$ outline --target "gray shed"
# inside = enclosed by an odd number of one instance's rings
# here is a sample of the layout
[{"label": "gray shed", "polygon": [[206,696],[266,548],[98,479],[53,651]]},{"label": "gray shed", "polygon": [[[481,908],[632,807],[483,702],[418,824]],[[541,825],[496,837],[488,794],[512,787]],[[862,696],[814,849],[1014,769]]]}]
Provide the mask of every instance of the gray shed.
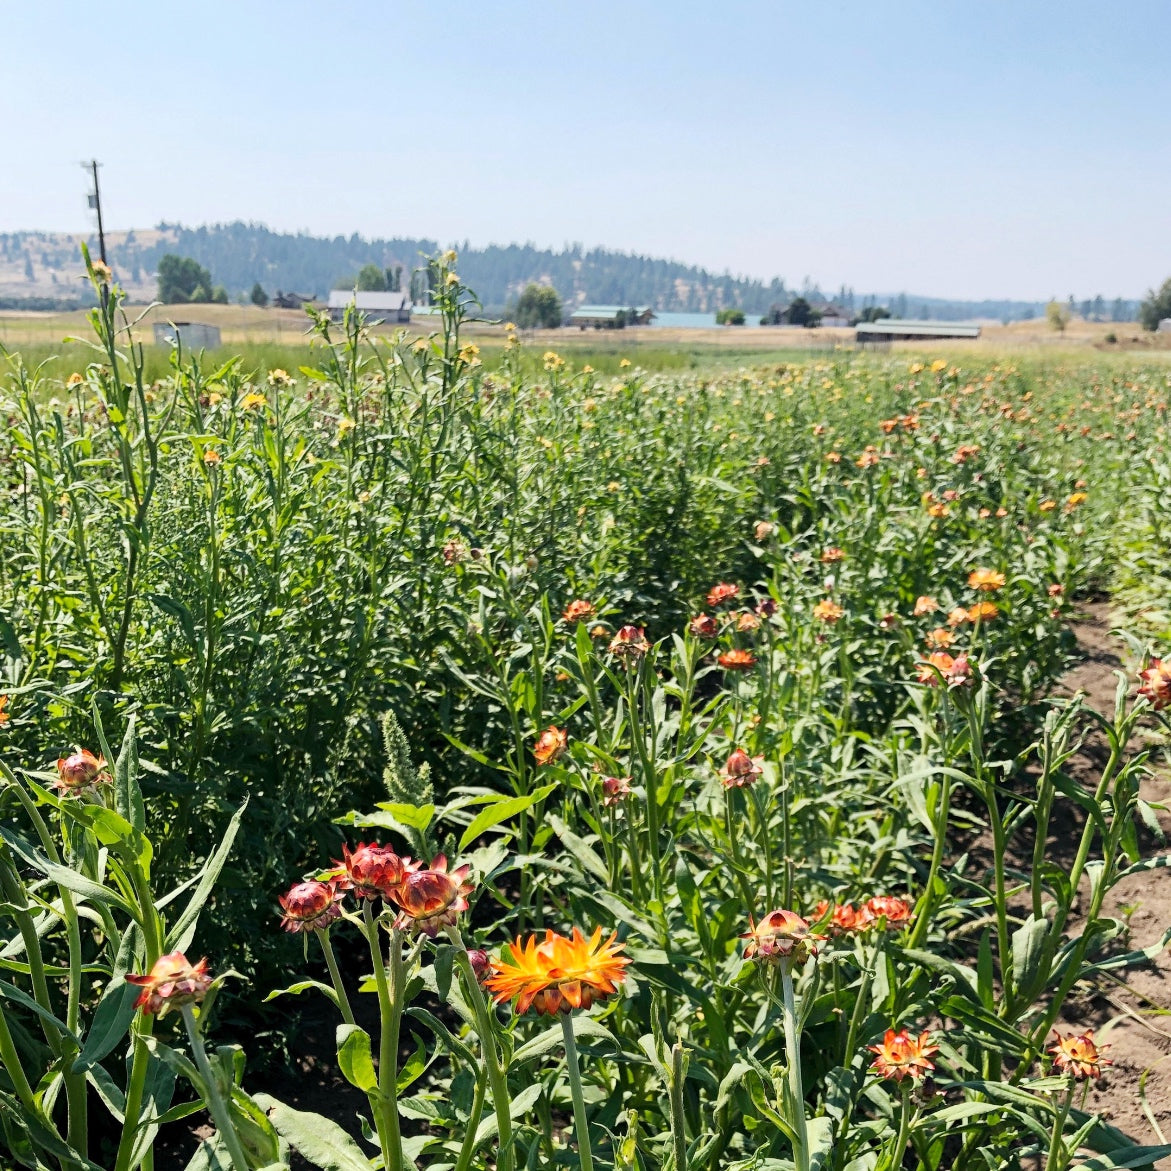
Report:
[{"label": "gray shed", "polygon": [[183,349],[193,351],[208,349],[217,349],[221,347],[221,331],[218,326],[204,323],[190,322],[155,322],[153,326],[154,342],[160,345],[181,345]]}]

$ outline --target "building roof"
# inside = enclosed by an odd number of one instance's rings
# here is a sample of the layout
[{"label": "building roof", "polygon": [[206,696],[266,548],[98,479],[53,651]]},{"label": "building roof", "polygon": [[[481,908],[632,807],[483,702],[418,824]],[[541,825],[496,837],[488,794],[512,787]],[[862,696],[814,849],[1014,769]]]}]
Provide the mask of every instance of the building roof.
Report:
[{"label": "building roof", "polygon": [[377,292],[345,290],[330,290],[329,299],[329,309],[342,309],[353,301],[359,311],[398,311],[410,308],[407,292]]},{"label": "building roof", "polygon": [[890,319],[884,319],[871,323],[859,323],[856,327],[856,334],[876,336],[905,335],[926,338],[938,337],[949,338],[979,338],[981,330],[980,325],[963,323]]},{"label": "building roof", "polygon": [[650,306],[600,305],[582,305],[574,311],[573,316],[608,317],[613,317],[620,313],[628,313],[632,311],[639,315],[653,312]]}]

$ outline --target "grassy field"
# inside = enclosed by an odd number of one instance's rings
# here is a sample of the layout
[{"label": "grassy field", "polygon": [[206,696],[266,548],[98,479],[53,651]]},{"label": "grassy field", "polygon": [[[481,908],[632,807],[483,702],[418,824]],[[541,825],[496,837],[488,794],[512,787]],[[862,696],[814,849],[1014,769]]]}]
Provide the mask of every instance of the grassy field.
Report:
[{"label": "grassy field", "polygon": [[[157,1138],[160,1166],[288,1168],[293,1150],[320,1168],[750,1171],[1069,1166],[1088,1148],[1101,1169],[1150,1166],[1170,1156],[1171,1077],[1127,1060],[1169,1005],[1158,982],[1170,933],[1153,895],[1169,871],[1160,765],[1171,674],[1157,655],[1169,630],[1171,461],[1166,457],[1171,381],[1162,354],[1097,354],[1090,336],[1003,352],[810,353],[718,342],[541,334],[512,344],[463,321],[468,291],[437,261],[444,314],[431,337],[371,338],[318,327],[315,347],[253,337],[243,363],[137,367],[120,352],[113,312],[99,317],[89,361],[40,370],[13,359],[0,392],[0,889],[3,893],[0,1118],[19,1163],[63,1170],[139,1167]],[[1130,640],[1115,693],[1062,691],[1089,607],[1114,593]],[[293,1079],[273,1073],[310,1035],[327,1039]]]}]

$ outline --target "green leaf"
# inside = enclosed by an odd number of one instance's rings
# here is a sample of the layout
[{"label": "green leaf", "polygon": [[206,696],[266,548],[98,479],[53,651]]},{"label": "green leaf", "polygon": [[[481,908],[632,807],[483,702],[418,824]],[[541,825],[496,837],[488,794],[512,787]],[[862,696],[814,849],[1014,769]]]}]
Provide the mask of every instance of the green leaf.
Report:
[{"label": "green leaf", "polygon": [[482,833],[543,800],[557,788],[556,784],[550,784],[526,796],[520,796],[503,799],[487,806],[480,811],[462,834],[458,848],[461,852]]},{"label": "green leaf", "polygon": [[1153,1169],[1156,1163],[1171,1156],[1171,1144],[1156,1146],[1138,1147],[1113,1153],[1098,1156],[1078,1164],[1079,1171],[1123,1171],[1130,1168]]},{"label": "green leaf", "polygon": [[340,1010],[340,1003],[335,989],[331,986],[311,978],[296,982],[285,988],[271,991],[264,999],[262,1003],[266,1003],[284,995],[298,995],[309,989],[315,989],[326,995]]},{"label": "green leaf", "polygon": [[[563,1044],[563,1033],[561,1025],[557,1024],[545,1030],[516,1050],[513,1056],[512,1065],[517,1065],[544,1055]],[[575,1039],[594,1037],[606,1040],[619,1049],[619,1042],[602,1024],[583,1014],[573,1014],[573,1031]]]},{"label": "green leaf", "polygon": [[399,823],[421,832],[427,829],[433,819],[435,811],[434,803],[421,806],[403,803],[385,803],[379,802],[376,808],[389,812]]},{"label": "green leaf", "polygon": [[337,1053],[342,1073],[350,1083],[365,1092],[369,1093],[377,1088],[378,1082],[372,1058],[371,1039],[368,1033],[357,1025],[342,1024],[337,1027]]},{"label": "green leaf", "polygon": [[140,990],[132,984],[127,984],[121,976],[109,982],[97,1007],[83,1047],[73,1066],[73,1073],[86,1072],[96,1065],[113,1050],[127,1034],[136,1013],[135,1003]]},{"label": "green leaf", "polygon": [[569,853],[580,863],[583,869],[604,884],[608,886],[609,874],[605,863],[585,841],[571,830],[565,822],[555,814],[550,813],[546,815],[546,820]]},{"label": "green leaf", "polygon": [[1013,932],[1011,940],[1012,956],[1012,981],[1018,994],[1032,988],[1037,975],[1049,926],[1044,918],[1038,919],[1030,915],[1023,925]]},{"label": "green leaf", "polygon": [[400,1094],[410,1087],[422,1074],[426,1068],[427,1062],[427,1053],[425,1044],[417,1035],[413,1035],[416,1045],[415,1050],[405,1063],[400,1066],[396,1086],[397,1090]]},{"label": "green leaf", "polygon": [[115,805],[118,812],[141,834],[145,832],[145,809],[138,780],[139,764],[136,730],[136,716],[132,713],[129,718],[127,728],[115,767]]},{"label": "green leaf", "polygon": [[295,1110],[266,1094],[255,1094],[254,1099],[267,1113],[278,1134],[309,1162],[323,1171],[370,1171],[370,1161],[352,1138],[337,1124],[318,1114]]},{"label": "green leaf", "polygon": [[201,872],[200,880],[178,920],[167,933],[166,942],[167,950],[186,952],[193,939],[199,915],[212,891],[232,846],[248,803],[246,799],[233,816],[218,847],[207,861]]}]

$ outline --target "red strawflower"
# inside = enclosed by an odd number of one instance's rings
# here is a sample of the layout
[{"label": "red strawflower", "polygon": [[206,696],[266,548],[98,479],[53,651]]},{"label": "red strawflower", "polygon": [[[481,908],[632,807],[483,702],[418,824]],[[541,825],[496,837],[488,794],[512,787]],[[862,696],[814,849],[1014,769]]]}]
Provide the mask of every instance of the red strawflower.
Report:
[{"label": "red strawflower", "polygon": [[340,904],[345,894],[340,891],[336,880],[324,881],[308,881],[296,884],[278,900],[283,910],[282,927],[291,933],[324,929],[341,914]]}]

